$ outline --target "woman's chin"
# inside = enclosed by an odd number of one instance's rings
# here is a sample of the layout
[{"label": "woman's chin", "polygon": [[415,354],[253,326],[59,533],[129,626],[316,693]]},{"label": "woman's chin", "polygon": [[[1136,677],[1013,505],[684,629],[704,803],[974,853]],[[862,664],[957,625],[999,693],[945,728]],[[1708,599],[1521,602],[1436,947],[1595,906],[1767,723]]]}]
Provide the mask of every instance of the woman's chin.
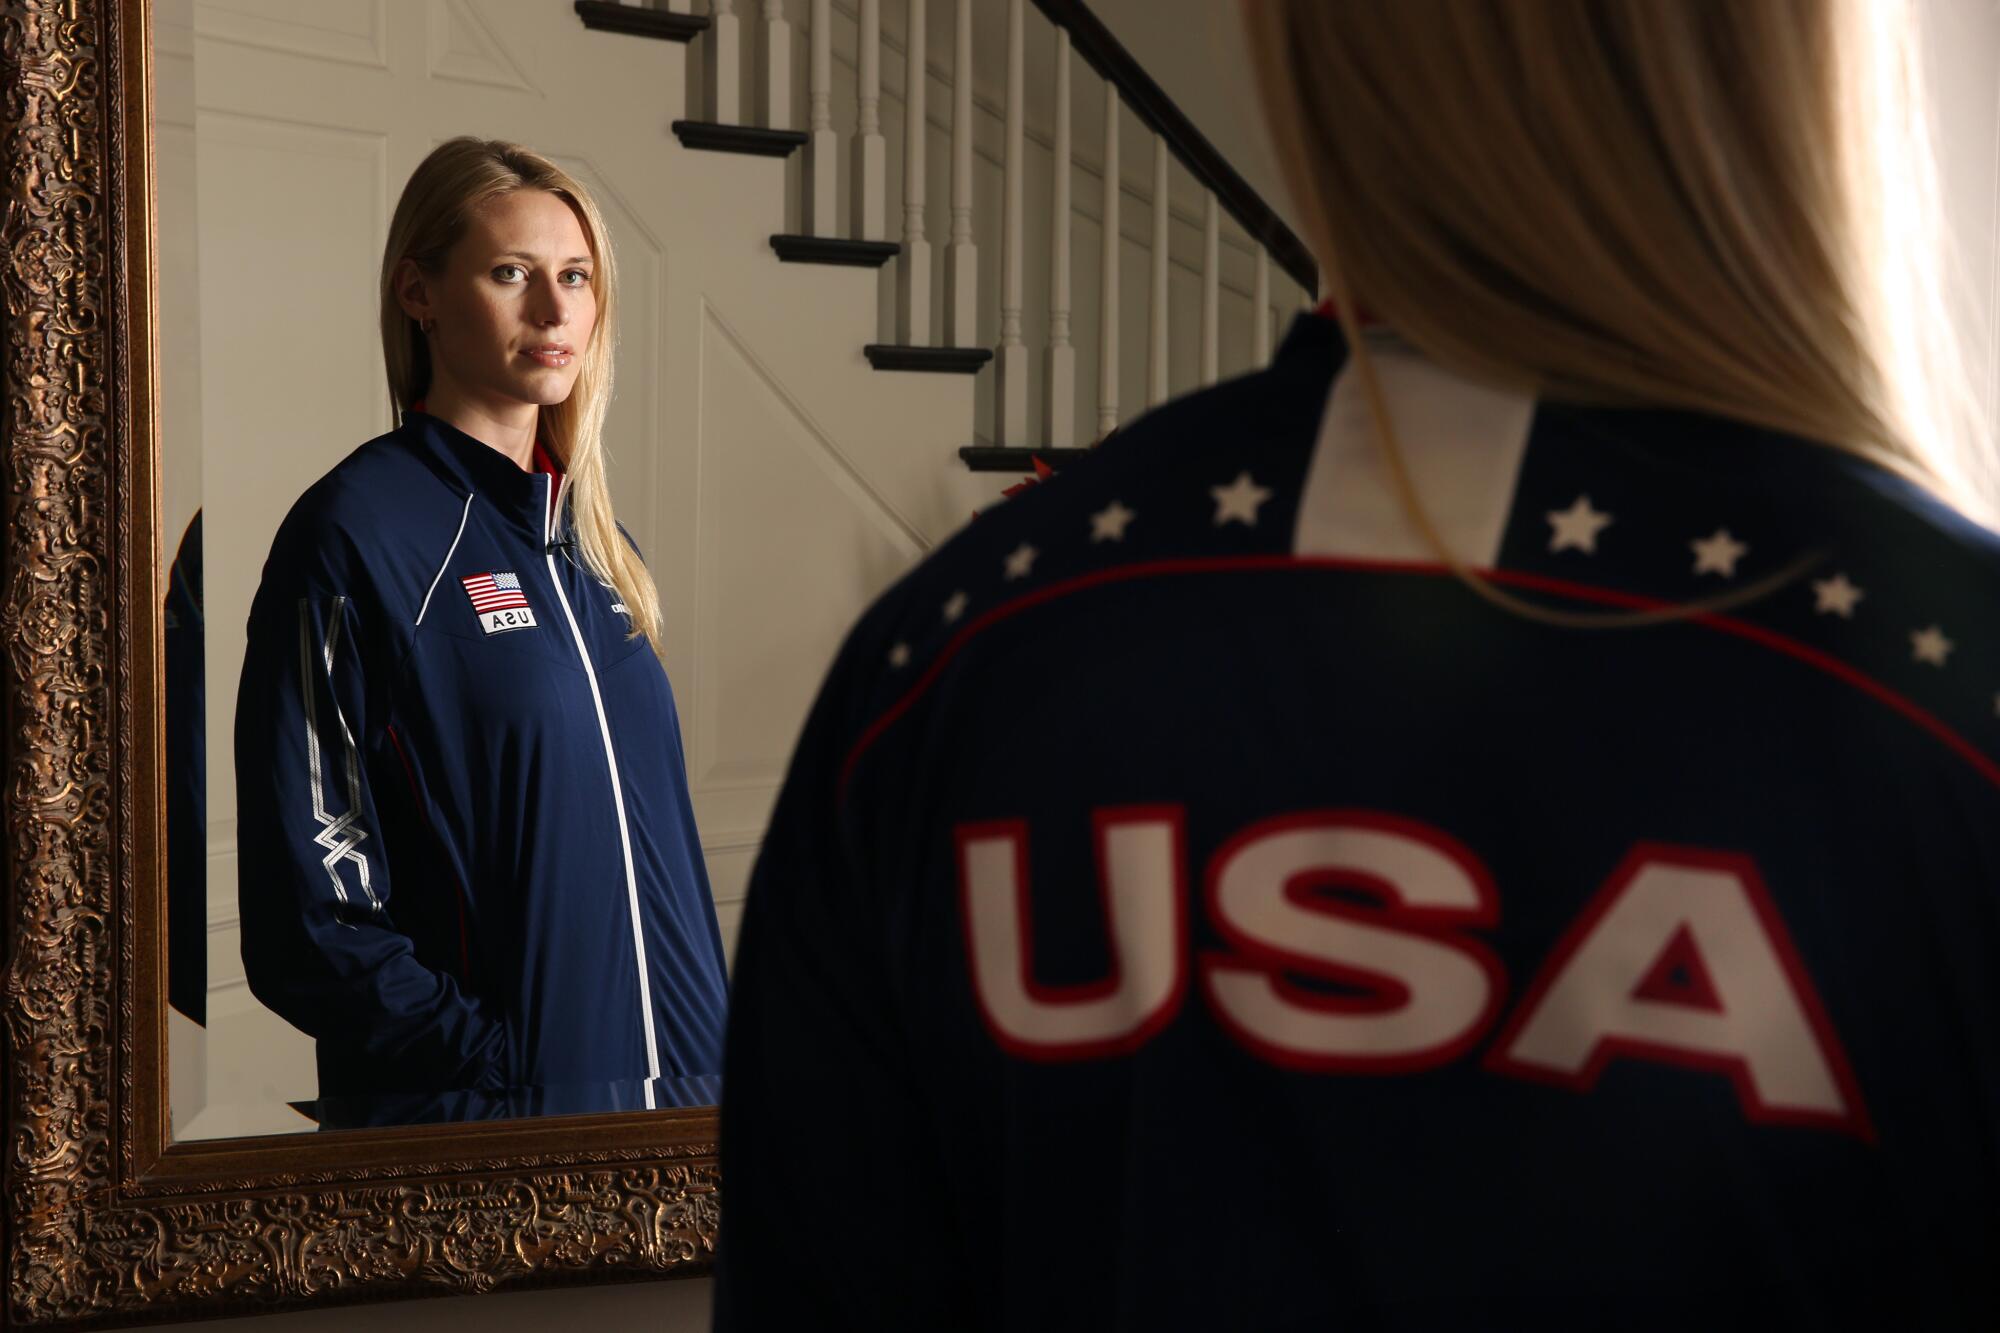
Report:
[{"label": "woman's chin", "polygon": [[528,377],[511,387],[511,395],[522,402],[538,406],[553,406],[563,403],[569,398],[575,382],[575,376],[538,375]]}]

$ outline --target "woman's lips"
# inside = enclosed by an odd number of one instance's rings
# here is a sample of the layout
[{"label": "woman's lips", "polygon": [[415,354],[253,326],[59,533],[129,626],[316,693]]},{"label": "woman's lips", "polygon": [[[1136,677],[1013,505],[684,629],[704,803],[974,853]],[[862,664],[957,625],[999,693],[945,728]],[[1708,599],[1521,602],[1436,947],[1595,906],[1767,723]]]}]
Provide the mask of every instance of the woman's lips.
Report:
[{"label": "woman's lips", "polygon": [[569,365],[574,356],[573,352],[537,349],[524,349],[521,354],[534,360],[544,367],[557,368]]}]

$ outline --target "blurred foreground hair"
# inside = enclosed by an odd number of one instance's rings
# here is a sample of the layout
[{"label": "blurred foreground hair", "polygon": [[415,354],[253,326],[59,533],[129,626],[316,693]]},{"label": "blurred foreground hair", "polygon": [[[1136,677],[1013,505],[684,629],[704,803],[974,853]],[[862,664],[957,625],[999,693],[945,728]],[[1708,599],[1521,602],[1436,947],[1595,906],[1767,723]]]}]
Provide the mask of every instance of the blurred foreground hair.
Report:
[{"label": "blurred foreground hair", "polygon": [[[1469,377],[1565,402],[1686,409],[1731,417],[1849,451],[1904,474],[1979,522],[1995,522],[1993,451],[1944,294],[1960,268],[1943,223],[1914,10],[1909,0],[1393,0],[1243,0],[1266,120],[1407,508],[1439,556],[1482,595],[1542,620],[1636,624],[1685,612],[1575,616],[1522,602],[1480,578],[1438,539],[1409,478],[1355,312],[1363,308],[1437,363]],[[1736,603],[1768,590],[1768,582],[1692,610]]]}]

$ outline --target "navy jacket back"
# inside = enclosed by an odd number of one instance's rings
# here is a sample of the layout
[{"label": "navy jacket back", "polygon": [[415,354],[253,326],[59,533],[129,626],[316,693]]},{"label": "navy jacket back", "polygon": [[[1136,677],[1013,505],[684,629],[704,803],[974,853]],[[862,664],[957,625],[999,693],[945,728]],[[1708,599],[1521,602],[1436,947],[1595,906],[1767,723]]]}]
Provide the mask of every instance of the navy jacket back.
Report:
[{"label": "navy jacket back", "polygon": [[[1768,586],[1732,609],[1644,627],[1555,625],[1493,605],[1444,569],[1397,502],[1335,323],[1301,316],[1270,367],[1168,404],[1124,428],[1089,458],[978,518],[887,593],[852,632],[808,723],[749,889],[725,1064],[718,1327],[1083,1329],[1986,1326],[2000,1321],[2000,541],[1884,471],[1816,443],[1697,413],[1576,407],[1464,381],[1383,335],[1376,358],[1417,487],[1447,544],[1501,592],[1561,612],[1612,616]],[[869,1262],[819,1236],[829,1198],[866,1230]]]}]

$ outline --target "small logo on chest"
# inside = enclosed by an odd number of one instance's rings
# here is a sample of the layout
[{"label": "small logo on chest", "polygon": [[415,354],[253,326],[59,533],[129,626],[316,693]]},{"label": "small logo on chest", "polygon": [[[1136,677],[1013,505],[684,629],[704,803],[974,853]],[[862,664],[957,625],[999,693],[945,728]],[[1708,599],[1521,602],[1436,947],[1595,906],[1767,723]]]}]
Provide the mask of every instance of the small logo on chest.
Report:
[{"label": "small logo on chest", "polygon": [[487,634],[536,626],[536,621],[517,574],[509,570],[466,576],[462,580],[474,610]]}]

